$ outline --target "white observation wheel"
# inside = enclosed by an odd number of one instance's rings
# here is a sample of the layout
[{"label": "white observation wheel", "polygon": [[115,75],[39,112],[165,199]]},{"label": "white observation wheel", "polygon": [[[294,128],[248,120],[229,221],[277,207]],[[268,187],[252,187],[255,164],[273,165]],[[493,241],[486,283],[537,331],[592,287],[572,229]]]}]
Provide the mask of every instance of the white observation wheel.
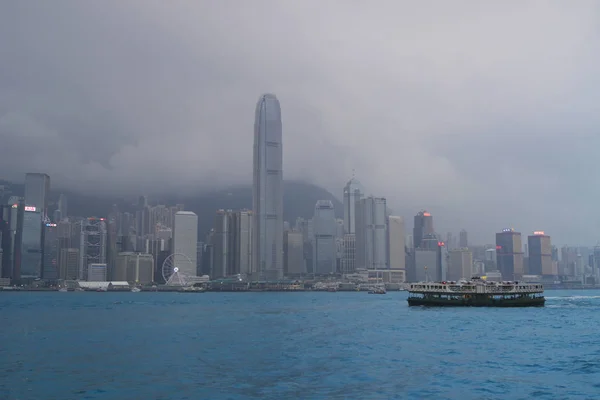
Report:
[{"label": "white observation wheel", "polygon": [[187,286],[187,274],[183,271],[194,271],[195,267],[189,257],[183,254],[177,253],[168,256],[162,264],[162,275],[167,285]]}]

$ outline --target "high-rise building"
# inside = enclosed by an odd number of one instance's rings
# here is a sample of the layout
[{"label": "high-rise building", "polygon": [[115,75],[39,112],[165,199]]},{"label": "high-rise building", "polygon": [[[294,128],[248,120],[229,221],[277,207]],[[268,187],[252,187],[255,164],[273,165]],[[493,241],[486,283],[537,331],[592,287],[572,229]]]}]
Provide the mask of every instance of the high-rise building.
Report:
[{"label": "high-rise building", "polygon": [[414,271],[410,268],[407,278],[408,282],[437,281],[441,280],[437,273],[437,269],[438,255],[437,250],[430,249],[414,248]]},{"label": "high-rise building", "polygon": [[234,234],[231,229],[232,227],[232,211],[218,210],[216,214],[213,230],[212,242],[214,250],[214,263],[210,275],[213,279],[225,277],[231,275],[231,270],[233,254],[233,248],[235,239]]},{"label": "high-rise building", "polygon": [[341,273],[346,274],[354,273],[356,269],[355,265],[356,263],[356,243],[355,234],[345,234],[343,238],[343,252],[341,262]]},{"label": "high-rise building", "polygon": [[528,237],[529,267],[528,274],[533,275],[537,275],[554,276],[558,275],[558,271],[555,271],[553,267],[551,238],[542,231],[537,231]]},{"label": "high-rise building", "polygon": [[213,251],[213,263],[210,275],[214,278],[220,278],[239,274],[252,275],[252,212],[247,210],[236,211],[228,210],[218,210],[215,219],[212,237]]},{"label": "high-rise building", "polygon": [[360,199],[356,204],[355,214],[356,230],[355,236],[356,244],[356,263],[355,265],[356,269],[364,269],[380,271],[388,269],[387,252],[387,213],[386,198],[371,197]]},{"label": "high-rise building", "polygon": [[89,265],[91,264],[106,265],[107,259],[107,231],[105,218],[90,217],[86,219],[82,219],[76,223],[76,240],[79,247],[79,266],[80,274],[79,279],[90,281],[87,275],[90,270]]},{"label": "high-rise building", "polygon": [[[68,217],[68,203],[67,198],[65,194],[60,194],[58,202],[58,207],[57,209],[60,213],[61,219],[64,218]],[[54,222],[58,222],[60,221],[56,221]]]},{"label": "high-rise building", "polygon": [[401,216],[388,216],[388,238],[389,264],[390,270],[393,275],[390,279],[394,282],[404,282],[406,278],[406,263],[405,234],[404,221]]},{"label": "high-rise building", "polygon": [[459,236],[459,247],[462,248],[468,248],[468,235],[467,231],[463,229],[463,230],[460,231]]},{"label": "high-rise building", "polygon": [[304,260],[303,236],[301,232],[291,230],[284,233],[284,274],[288,277],[298,277],[304,275],[306,271]]},{"label": "high-rise building", "polygon": [[414,269],[412,266],[407,272],[407,280],[411,282],[420,281],[440,281],[446,279],[447,271],[447,260],[448,256],[447,249],[444,242],[438,242],[437,248],[416,248],[414,252]]},{"label": "high-rise building", "polygon": [[318,200],[315,206],[313,220],[314,233],[313,246],[313,256],[314,274],[321,275],[332,274],[336,272],[336,225],[335,212],[333,204],[330,200]]},{"label": "high-rise building", "polygon": [[173,237],[174,266],[178,268],[180,273],[186,276],[197,276],[196,266],[198,261],[196,259],[197,255],[198,217],[195,213],[188,211],[180,211],[175,214]]},{"label": "high-rise building", "polygon": [[435,234],[433,223],[433,218],[430,212],[424,211],[420,211],[414,218],[413,240],[414,248],[421,248],[421,242],[426,235],[430,235]]},{"label": "high-rise building", "polygon": [[79,248],[60,248],[59,267],[59,278],[66,280],[77,280],[79,277]]},{"label": "high-rise building", "polygon": [[20,279],[33,279],[42,278],[42,213],[34,206],[25,205],[24,208],[21,240],[20,265]]},{"label": "high-rise building", "polygon": [[505,229],[496,234],[496,251],[497,267],[504,280],[520,280],[524,274],[523,265],[523,250],[521,236],[520,232],[515,232],[514,229]]},{"label": "high-rise building", "polygon": [[0,245],[2,249],[2,257],[0,260],[0,278],[13,278],[14,252],[17,218],[17,208],[13,208],[11,204],[0,204],[0,232],[1,236]]},{"label": "high-rise building", "polygon": [[48,209],[48,199],[50,188],[50,179],[49,175],[42,173],[27,173],[25,179],[25,202],[27,206],[35,207],[42,215],[42,220],[49,215],[47,213]]},{"label": "high-rise building", "polygon": [[252,261],[253,262],[252,252],[253,246],[252,247],[253,218],[252,211],[248,210],[241,210],[234,213],[233,226],[235,233],[233,271],[234,274],[252,275],[253,271]]},{"label": "high-rise building", "polygon": [[42,274],[43,278],[53,280],[58,278],[58,272],[59,246],[58,227],[56,223],[45,223],[43,229],[44,229],[43,234],[44,239],[43,244],[43,259],[42,263],[43,267]]},{"label": "high-rise building", "polygon": [[112,280],[117,281],[126,281],[131,283],[146,284],[154,282],[154,258],[151,254],[130,252],[121,252],[116,257],[116,264],[113,273]]},{"label": "high-rise building", "polygon": [[360,182],[354,177],[349,181],[348,181],[344,188],[343,195],[344,217],[343,221],[344,225],[344,230],[346,234],[354,234],[356,229],[355,214],[355,210],[356,202],[363,198],[364,194],[364,189]]},{"label": "high-rise building", "polygon": [[[16,200],[11,198],[8,202],[19,201],[11,206],[13,213],[11,217],[11,225],[13,225],[15,229],[13,255],[13,263],[12,276],[13,280],[19,282],[21,279],[22,255],[23,249],[24,225],[25,202],[23,198]],[[40,224],[40,231],[41,229],[41,222]]]},{"label": "high-rise building", "polygon": [[473,275],[473,257],[472,252],[465,248],[451,250],[449,253],[449,264],[446,278],[450,281],[457,281],[463,278],[469,280]]},{"label": "high-rise building", "polygon": [[253,180],[253,226],[254,232],[252,241],[253,249],[253,267],[257,272],[258,278],[269,280],[281,279],[283,275],[283,195],[282,146],[282,125],[280,103],[274,94],[265,94],[260,97],[256,107],[254,131]]}]

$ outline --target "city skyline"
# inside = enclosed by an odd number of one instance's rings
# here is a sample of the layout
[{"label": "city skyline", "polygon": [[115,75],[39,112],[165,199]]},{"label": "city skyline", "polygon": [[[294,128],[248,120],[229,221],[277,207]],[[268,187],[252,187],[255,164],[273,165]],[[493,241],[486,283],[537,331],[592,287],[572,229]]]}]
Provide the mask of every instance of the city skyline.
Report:
[{"label": "city skyline", "polygon": [[[386,195],[389,207],[407,218],[420,208],[433,210],[443,230],[459,225],[478,237],[507,225],[524,230],[543,229],[552,233],[560,243],[597,243],[600,231],[593,200],[599,191],[583,177],[600,174],[592,153],[597,144],[595,106],[597,53],[594,48],[596,3],[572,7],[556,3],[476,4],[459,1],[440,5],[434,25],[420,42],[406,39],[432,21],[427,4],[387,2],[365,12],[360,5],[331,1],[315,16],[309,4],[266,4],[207,7],[193,3],[177,7],[132,1],[125,8],[109,2],[100,4],[56,2],[31,7],[13,1],[0,18],[0,46],[13,56],[5,60],[5,73],[0,79],[0,175],[16,182],[26,172],[43,171],[52,176],[54,186],[95,192],[150,193],[155,187],[179,192],[250,183],[252,107],[258,94],[273,91],[286,106],[286,177],[314,183],[337,195],[353,169],[370,194]],[[214,21],[237,20],[234,31]],[[119,60],[119,68],[99,68],[109,60]],[[252,43],[253,51],[241,51],[239,43]],[[164,24],[154,25],[156,15],[165,15]],[[103,35],[119,36],[119,47]],[[68,23],[56,27],[56,17]]]},{"label": "city skyline", "polygon": [[[49,284],[68,276],[82,281],[98,282],[117,276],[128,276],[127,281],[149,283],[162,276],[167,280],[165,265],[178,268],[188,283],[206,279],[205,274],[216,280],[239,276],[258,281],[277,281],[283,278],[331,277],[357,273],[364,279],[380,279],[392,283],[420,280],[456,280],[458,275],[486,274],[490,279],[541,280],[547,283],[593,281],[600,278],[599,245],[593,248],[552,245],[551,236],[540,230],[532,232],[525,244],[522,233],[512,228],[505,228],[496,233],[495,244],[473,245],[468,243],[468,232],[462,228],[457,235],[447,231],[445,236],[434,229],[434,214],[424,209],[414,215],[413,234],[408,236],[403,217],[394,215],[386,205],[385,197],[363,196],[360,192],[347,189],[358,183],[354,177],[348,181],[344,191],[344,214],[348,214],[349,193],[356,192],[354,215],[355,233],[347,233],[349,224],[337,218],[332,200],[317,200],[312,218],[298,217],[293,225],[288,220],[280,224],[274,213],[262,213],[282,231],[282,267],[256,271],[253,267],[254,241],[262,232],[253,229],[254,213],[246,209],[216,209],[213,228],[205,236],[199,228],[197,214],[184,210],[185,205],[151,205],[146,196],[138,196],[135,214],[120,211],[116,204],[112,206],[108,217],[62,216],[62,212],[51,214],[60,217],[52,221],[42,219],[41,207],[27,206],[27,198],[11,195],[10,187],[3,187],[3,203],[0,209],[0,229],[3,277],[32,282],[40,279]],[[265,145],[269,144],[279,154],[270,161],[281,159],[281,143],[273,140],[281,136],[280,107],[274,95],[262,95],[257,106],[257,145],[253,150],[264,155],[269,153]],[[260,189],[262,171],[267,171],[280,182],[277,165],[258,155],[255,198],[262,198],[266,209],[279,203],[277,186]],[[48,199],[49,186],[42,185],[43,190],[27,190],[30,198]],[[59,209],[67,204],[67,197],[62,193],[54,205]],[[130,263],[124,259],[136,254],[141,255]],[[274,238],[274,228],[263,235]],[[31,174],[26,174],[25,183],[31,183]],[[269,247],[273,250],[277,244],[274,239]],[[265,106],[265,100],[272,100],[271,106]],[[260,214],[261,202],[256,207]]]}]

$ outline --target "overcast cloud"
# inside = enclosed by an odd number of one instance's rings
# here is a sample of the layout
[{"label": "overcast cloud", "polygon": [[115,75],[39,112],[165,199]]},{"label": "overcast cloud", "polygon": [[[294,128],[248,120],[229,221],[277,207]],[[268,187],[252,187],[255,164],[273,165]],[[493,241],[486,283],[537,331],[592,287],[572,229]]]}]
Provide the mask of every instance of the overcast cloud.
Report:
[{"label": "overcast cloud", "polygon": [[55,186],[135,192],[148,191],[157,184],[178,188],[199,188],[251,182],[254,107],[260,93],[274,92],[281,101],[284,127],[284,178],[301,179],[320,184],[338,195],[353,169],[370,194],[387,197],[390,207],[409,217],[423,207],[431,211],[438,231],[468,229],[474,242],[492,242],[494,232],[509,225],[525,233],[542,228],[552,235],[555,244],[595,244],[600,238],[599,186],[600,166],[600,3],[593,1],[380,1],[370,2],[344,0],[260,1],[38,1],[2,1],[0,17],[0,176],[21,181],[26,171],[48,171]]}]

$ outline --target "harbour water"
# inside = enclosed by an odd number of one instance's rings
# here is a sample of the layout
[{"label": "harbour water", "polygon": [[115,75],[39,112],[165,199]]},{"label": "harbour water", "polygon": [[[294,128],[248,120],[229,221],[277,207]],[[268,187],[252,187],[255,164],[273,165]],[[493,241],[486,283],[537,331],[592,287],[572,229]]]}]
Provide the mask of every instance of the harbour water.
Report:
[{"label": "harbour water", "polygon": [[406,292],[392,292],[379,296],[349,292],[263,293],[40,293],[0,293],[0,399],[279,399],[286,398],[337,399],[532,399],[594,399],[600,397],[600,291],[585,291],[547,291],[545,308],[507,309],[483,308],[429,308],[407,307]]}]

